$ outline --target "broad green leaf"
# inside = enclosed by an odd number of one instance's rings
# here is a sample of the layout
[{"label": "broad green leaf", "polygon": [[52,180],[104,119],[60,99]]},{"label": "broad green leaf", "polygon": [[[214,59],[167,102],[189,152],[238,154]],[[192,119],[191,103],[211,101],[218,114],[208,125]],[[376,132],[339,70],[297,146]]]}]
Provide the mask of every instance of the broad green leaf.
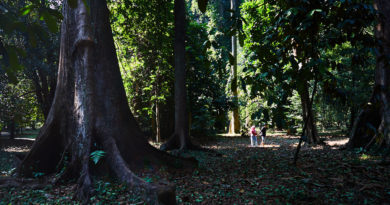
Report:
[{"label": "broad green leaf", "polygon": [[315,12],[322,12],[322,10],[320,9],[313,9],[309,14],[309,16],[313,16]]},{"label": "broad green leaf", "polygon": [[28,14],[32,11],[32,9],[36,7],[35,5],[31,4],[26,6],[20,10],[21,16],[24,16]]}]

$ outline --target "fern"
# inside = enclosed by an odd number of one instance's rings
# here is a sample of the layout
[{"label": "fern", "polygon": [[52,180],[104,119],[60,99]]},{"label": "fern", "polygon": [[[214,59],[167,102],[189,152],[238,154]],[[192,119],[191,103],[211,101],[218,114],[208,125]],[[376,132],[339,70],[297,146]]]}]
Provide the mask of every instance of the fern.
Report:
[{"label": "fern", "polygon": [[97,150],[93,152],[90,154],[90,157],[95,164],[97,164],[102,157],[106,154],[106,152],[101,150]]}]

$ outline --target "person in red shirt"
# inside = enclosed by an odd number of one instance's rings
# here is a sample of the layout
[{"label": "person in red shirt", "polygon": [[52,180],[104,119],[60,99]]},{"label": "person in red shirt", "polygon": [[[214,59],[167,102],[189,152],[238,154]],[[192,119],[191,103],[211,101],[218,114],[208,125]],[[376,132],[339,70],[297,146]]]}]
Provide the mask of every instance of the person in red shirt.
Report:
[{"label": "person in red shirt", "polygon": [[256,146],[258,145],[257,140],[257,134],[255,126],[252,126],[250,130],[250,134],[251,146]]}]

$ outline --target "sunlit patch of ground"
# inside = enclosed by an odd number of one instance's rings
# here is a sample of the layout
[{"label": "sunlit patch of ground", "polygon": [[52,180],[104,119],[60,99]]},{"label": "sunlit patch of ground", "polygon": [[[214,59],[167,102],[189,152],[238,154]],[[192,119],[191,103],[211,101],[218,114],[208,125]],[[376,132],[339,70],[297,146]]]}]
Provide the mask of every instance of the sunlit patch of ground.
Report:
[{"label": "sunlit patch of ground", "polygon": [[336,139],[330,139],[325,141],[325,143],[326,143],[330,146],[342,146],[347,144],[348,140],[348,138],[340,138]]},{"label": "sunlit patch of ground", "polygon": [[241,137],[241,134],[233,134],[225,133],[223,134],[218,134],[218,136],[225,137]]},{"label": "sunlit patch of ground", "polygon": [[35,140],[30,138],[18,138],[14,139],[0,139],[0,150],[7,152],[28,152],[31,146]]},{"label": "sunlit patch of ground", "polygon": [[35,140],[35,138],[31,138],[21,137],[16,137],[15,140],[25,140],[34,142]]},{"label": "sunlit patch of ground", "polygon": [[30,147],[25,146],[23,147],[9,147],[2,149],[2,151],[15,153],[28,152],[30,149]]},{"label": "sunlit patch of ground", "polygon": [[155,141],[149,140],[149,143],[156,148],[158,148],[163,144],[161,142],[157,142]]},{"label": "sunlit patch of ground", "polygon": [[316,150],[323,150],[324,148],[324,146],[320,145],[316,145],[318,146],[312,146],[309,148],[307,149]]},{"label": "sunlit patch of ground", "polygon": [[247,145],[248,147],[263,148],[278,148],[281,146],[278,144],[263,144],[265,145],[261,145],[255,146]]}]

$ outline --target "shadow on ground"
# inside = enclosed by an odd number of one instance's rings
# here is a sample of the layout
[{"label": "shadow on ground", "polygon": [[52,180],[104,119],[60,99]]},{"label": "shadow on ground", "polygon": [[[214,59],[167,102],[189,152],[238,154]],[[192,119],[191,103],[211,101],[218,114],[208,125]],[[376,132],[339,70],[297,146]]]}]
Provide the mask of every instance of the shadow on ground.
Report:
[{"label": "shadow on ground", "polygon": [[[310,146],[304,145],[301,151],[297,166],[292,165],[293,156],[298,140],[298,136],[287,136],[279,133],[266,138],[266,143],[264,147],[249,147],[249,138],[219,137],[210,144],[204,145],[208,148],[216,151],[221,154],[194,151],[187,153],[199,159],[199,168],[194,170],[190,173],[177,170],[168,170],[164,168],[157,170],[158,174],[151,174],[155,169],[136,173],[145,180],[151,182],[162,181],[169,181],[176,184],[177,201],[181,204],[318,204],[390,204],[390,172],[388,167],[376,165],[379,157],[360,153],[356,151],[343,151],[338,149],[347,142],[346,138],[338,137],[322,136],[327,145]],[[51,187],[41,190],[7,189],[0,189],[0,198],[6,203],[72,203],[73,185]],[[91,203],[143,203],[142,198],[134,194],[130,194],[126,187],[119,183],[96,181],[95,186],[96,195],[91,198]],[[26,140],[7,141],[1,140],[0,149],[5,161],[0,162],[9,165],[0,167],[2,175],[7,175],[12,167],[12,154],[27,151],[33,142]]]}]

